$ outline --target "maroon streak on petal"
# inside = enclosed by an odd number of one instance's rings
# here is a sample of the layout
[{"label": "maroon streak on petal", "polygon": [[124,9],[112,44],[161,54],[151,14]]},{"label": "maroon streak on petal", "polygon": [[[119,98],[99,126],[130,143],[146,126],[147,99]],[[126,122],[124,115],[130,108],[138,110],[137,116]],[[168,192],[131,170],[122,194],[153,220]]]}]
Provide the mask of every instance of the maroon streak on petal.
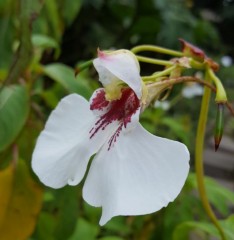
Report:
[{"label": "maroon streak on petal", "polygon": [[131,118],[136,112],[140,106],[140,102],[138,98],[133,90],[129,88],[127,88],[122,90],[122,95],[120,99],[118,100],[114,100],[110,102],[104,100],[105,96],[105,94],[104,90],[99,92],[95,98],[93,100],[90,107],[91,110],[100,109],[106,106],[106,101],[110,105],[108,111],[101,116],[100,117],[95,124],[95,125],[90,131],[90,139],[94,137],[96,133],[100,130],[105,130],[106,127],[110,124],[115,121],[119,121],[119,126],[115,133],[112,136],[108,142],[109,146],[108,150],[110,149],[114,142],[116,142],[117,138],[119,135],[122,129],[127,127],[127,124],[131,122]]}]

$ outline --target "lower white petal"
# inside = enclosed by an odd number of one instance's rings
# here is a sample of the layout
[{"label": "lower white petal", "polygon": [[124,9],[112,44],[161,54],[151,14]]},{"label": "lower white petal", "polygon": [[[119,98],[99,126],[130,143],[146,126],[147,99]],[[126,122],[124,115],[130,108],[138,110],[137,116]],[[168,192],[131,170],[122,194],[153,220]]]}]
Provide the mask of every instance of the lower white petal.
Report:
[{"label": "lower white petal", "polygon": [[32,164],[32,168],[42,182],[46,185],[55,188],[60,188],[67,184],[74,185],[78,184],[82,179],[85,173],[88,162],[91,156],[98,151],[105,141],[105,139],[111,134],[107,131],[99,131],[91,140],[89,132],[94,125],[96,120],[96,118],[90,110],[89,107],[89,103],[82,97],[76,94],[72,94],[62,99],[56,108],[51,114],[46,124],[45,128],[39,136],[33,155]]},{"label": "lower white petal", "polygon": [[154,212],[168,205],[168,203],[174,200],[180,192],[186,179],[189,169],[189,152],[184,144],[174,141],[154,136],[146,131],[139,123],[131,132],[121,133],[114,146],[108,152],[106,144],[96,156],[93,161],[83,189],[83,197],[88,203],[94,206],[102,206],[103,211],[100,224],[103,225],[114,216],[121,215],[140,215]]}]

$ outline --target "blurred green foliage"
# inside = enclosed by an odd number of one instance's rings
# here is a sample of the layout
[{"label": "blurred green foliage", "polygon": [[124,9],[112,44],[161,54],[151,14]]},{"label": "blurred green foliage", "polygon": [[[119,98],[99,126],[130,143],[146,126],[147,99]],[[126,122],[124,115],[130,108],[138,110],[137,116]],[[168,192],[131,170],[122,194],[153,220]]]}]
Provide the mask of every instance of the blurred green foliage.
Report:
[{"label": "blurred green foliage", "polygon": [[[5,171],[13,161],[16,169],[22,169],[22,164],[16,162],[21,158],[29,181],[33,183],[36,179],[30,169],[31,155],[38,135],[42,129],[49,114],[62,97],[70,93],[77,93],[88,99],[98,86],[97,76],[92,67],[75,76],[75,68],[85,60],[94,58],[98,47],[102,49],[117,48],[129,48],[141,44],[154,44],[179,50],[178,38],[183,38],[199,46],[220,63],[223,55],[234,57],[234,34],[232,30],[234,19],[234,1],[219,1],[167,0],[64,0],[23,0],[19,1],[7,0],[0,0],[0,165],[0,197],[7,193]],[[218,237],[216,229],[210,224],[202,208],[197,192],[197,187],[194,175],[190,174],[182,192],[178,198],[166,208],[155,214],[133,217],[117,217],[113,219],[102,228],[98,225],[101,210],[89,206],[82,200],[81,187],[65,187],[59,190],[47,189],[35,182],[40,191],[44,190],[44,195],[32,203],[42,206],[40,211],[26,213],[35,213],[34,219],[27,219],[22,231],[29,226],[35,226],[33,232],[29,231],[20,239],[43,240],[73,240],[77,239],[88,240],[96,239],[105,240],[137,239],[184,240],[192,232],[202,239],[208,239],[208,235]],[[170,108],[165,110],[151,106],[143,113],[141,121],[145,128],[155,134],[184,142],[193,154],[194,149],[194,141],[200,103],[199,97],[185,100],[181,94],[182,86],[176,86],[169,98]],[[207,177],[206,184],[209,198],[214,208],[226,220],[220,221],[229,239],[233,240],[234,216],[229,216],[230,206],[234,207],[234,194]],[[219,75],[233,101],[234,86],[233,82],[234,65],[222,67]],[[226,120],[229,133],[234,135],[234,120],[227,116]],[[143,64],[145,73],[158,71],[158,68]],[[4,219],[9,219],[3,213],[0,217],[0,229],[7,224]],[[214,105],[210,112],[210,124],[214,126]],[[10,217],[9,223],[21,220],[15,215]],[[1,211],[9,211],[1,204]],[[18,197],[13,190],[11,197]],[[209,127],[208,135],[213,133]],[[33,201],[33,196],[26,197]],[[163,57],[159,53],[157,57]]]}]

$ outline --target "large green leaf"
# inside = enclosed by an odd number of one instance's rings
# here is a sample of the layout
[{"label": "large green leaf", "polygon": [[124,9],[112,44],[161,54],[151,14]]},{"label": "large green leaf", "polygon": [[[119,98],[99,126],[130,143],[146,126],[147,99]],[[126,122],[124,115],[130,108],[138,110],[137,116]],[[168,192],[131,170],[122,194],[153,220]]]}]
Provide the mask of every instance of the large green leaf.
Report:
[{"label": "large green leaf", "polygon": [[104,237],[99,239],[100,240],[124,240],[124,238],[113,236],[108,236]]},{"label": "large green leaf", "polygon": [[46,19],[47,17],[47,24],[51,25],[50,26],[51,31],[50,33],[53,37],[54,38],[58,41],[60,41],[61,35],[63,31],[63,28],[60,21],[60,13],[58,8],[58,4],[56,0],[51,0],[49,1],[45,1],[44,4],[44,8],[47,14]]},{"label": "large green leaf", "polygon": [[27,92],[25,86],[14,85],[12,86],[2,88],[4,89],[0,93],[0,147],[0,151],[2,151],[13,142],[23,127],[26,121],[28,115],[29,109],[29,100]]},{"label": "large green leaf", "polygon": [[79,202],[78,198],[80,189],[71,186],[67,186],[60,189],[53,191],[47,191],[44,196],[44,209],[40,214],[35,235],[35,239],[40,240],[66,240],[70,238],[76,230],[76,226],[77,220],[79,216]]},{"label": "large green leaf", "polygon": [[70,93],[77,93],[87,98],[89,98],[91,94],[91,90],[82,82],[79,76],[75,78],[75,73],[73,69],[63,64],[57,63],[53,63],[55,64],[50,64],[44,67],[43,70],[46,75],[52,79],[59,83]]},{"label": "large green leaf", "polygon": [[[173,240],[185,240],[189,239],[189,235],[191,231],[198,231],[203,233],[208,234],[215,237],[220,237],[219,233],[212,223],[202,222],[189,221],[181,224],[176,228],[173,234]],[[233,233],[234,225],[234,215],[231,215],[228,219],[221,221],[220,222],[221,225],[223,229],[227,240],[233,240],[234,238],[234,231]]]},{"label": "large green leaf", "polygon": [[52,38],[48,36],[40,34],[33,34],[32,37],[32,42],[33,46],[38,47],[36,48],[41,48],[43,50],[49,48],[53,48],[55,49],[55,53],[56,59],[59,56],[60,52],[60,48],[58,42]]},{"label": "large green leaf", "polygon": [[[207,191],[208,198],[213,205],[214,205],[217,210],[224,215],[228,215],[229,211],[229,206],[230,204],[234,205],[234,193],[221,185],[219,183],[212,179],[208,177],[206,177],[205,180],[205,184]],[[197,183],[195,174],[190,173],[188,178],[187,180],[187,184],[190,184],[193,188],[197,188]]]},{"label": "large green leaf", "polygon": [[54,236],[56,240],[62,240],[67,239],[71,236],[75,229],[76,225],[76,221],[79,215],[79,202],[78,198],[79,194],[78,195],[79,188],[75,188],[71,186],[67,186],[63,188],[56,191],[54,196],[55,198],[53,209],[57,209],[56,224],[54,232]]},{"label": "large green leaf", "polygon": [[63,9],[63,13],[65,20],[68,26],[69,25],[74,21],[74,20],[78,14],[82,5],[83,0],[75,0],[77,1],[71,0],[65,0],[64,3]]},{"label": "large green leaf", "polygon": [[216,229],[213,225],[206,223],[201,222],[187,221],[189,222],[185,222],[179,225],[176,228],[173,234],[173,240],[185,240],[189,239],[189,235],[191,231],[195,231],[204,232],[213,236],[217,236],[218,234],[217,230]]},{"label": "large green leaf", "polygon": [[97,239],[98,232],[99,230],[98,226],[91,223],[87,221],[82,218],[79,218],[77,222],[76,228],[73,234],[69,239],[70,240],[75,240],[79,239],[88,240],[93,240]]}]

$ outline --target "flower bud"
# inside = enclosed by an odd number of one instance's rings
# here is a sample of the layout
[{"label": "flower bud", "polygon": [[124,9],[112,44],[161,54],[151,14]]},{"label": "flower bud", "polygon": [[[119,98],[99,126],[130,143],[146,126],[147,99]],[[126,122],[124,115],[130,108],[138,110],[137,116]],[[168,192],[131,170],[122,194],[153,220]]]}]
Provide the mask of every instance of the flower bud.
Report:
[{"label": "flower bud", "polygon": [[224,113],[224,104],[220,104],[216,105],[218,106],[217,110],[215,126],[214,140],[215,142],[215,151],[217,151],[219,147],[222,137],[223,133],[223,126],[224,120],[223,122],[224,115],[223,117]]},{"label": "flower bud", "polygon": [[203,62],[205,58],[205,53],[199,48],[186,41],[182,39],[179,39],[180,43],[181,41],[182,46],[182,50],[184,54],[184,56],[191,57],[196,60],[200,62]]}]

